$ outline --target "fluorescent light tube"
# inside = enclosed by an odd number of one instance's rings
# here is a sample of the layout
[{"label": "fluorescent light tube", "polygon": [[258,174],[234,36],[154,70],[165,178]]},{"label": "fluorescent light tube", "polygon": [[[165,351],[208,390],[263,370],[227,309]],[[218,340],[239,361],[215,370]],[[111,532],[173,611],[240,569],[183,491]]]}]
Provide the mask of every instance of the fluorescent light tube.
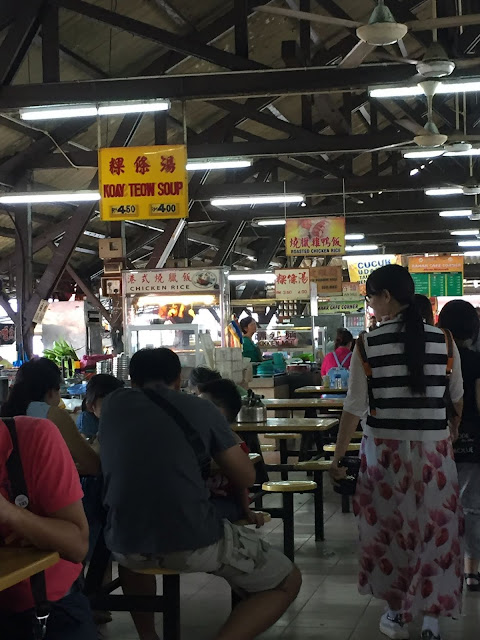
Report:
[{"label": "fluorescent light tube", "polygon": [[351,241],[355,241],[362,240],[365,238],[365,235],[361,233],[347,233],[345,236],[345,240]]},{"label": "fluorescent light tube", "polygon": [[131,101],[98,105],[91,104],[67,105],[59,105],[35,107],[29,107],[19,110],[21,120],[40,120],[57,119],[81,117],[95,117],[98,115],[116,115],[134,113],[152,112],[168,110],[171,103],[167,100],[154,100],[145,102],[137,101]]},{"label": "fluorescent light tube", "polygon": [[285,218],[282,219],[269,219],[259,220],[255,221],[258,226],[283,226],[287,223]]},{"label": "fluorescent light tube", "polygon": [[248,271],[240,273],[230,273],[228,276],[228,280],[233,281],[243,281],[250,280],[262,282],[273,283],[276,281],[276,277],[274,273],[265,273],[261,274],[257,273],[251,273]]},{"label": "fluorescent light tube", "polygon": [[473,148],[468,150],[454,152],[456,151],[447,151],[442,155],[449,157],[459,157],[463,156],[466,157],[475,156],[479,156],[480,154],[480,149]]},{"label": "fluorescent light tube", "polygon": [[447,94],[461,92],[476,92],[480,91],[480,81],[476,80],[472,81],[450,82],[440,83],[435,93],[438,94]]},{"label": "fluorescent light tube", "polygon": [[348,252],[363,251],[377,251],[378,249],[378,245],[372,244],[366,244],[362,245],[347,245],[346,247],[346,251]]},{"label": "fluorescent light tube", "polygon": [[454,230],[449,233],[453,236],[477,236],[480,234],[480,230],[478,229],[468,229],[464,230]]},{"label": "fluorescent light tube", "polygon": [[463,255],[467,257],[480,257],[480,251],[467,251],[460,255]]},{"label": "fluorescent light tube", "polygon": [[84,230],[84,235],[94,238],[99,239],[105,239],[107,236],[103,234],[86,230],[85,232]]},{"label": "fluorescent light tube", "polygon": [[458,187],[444,187],[440,188],[436,188],[426,189],[424,193],[428,196],[437,196],[456,195],[463,194],[462,188]]},{"label": "fluorescent light tube", "polygon": [[438,149],[436,150],[427,150],[409,151],[403,153],[403,157],[407,159],[422,159],[433,158],[438,157],[444,154],[444,151]]},{"label": "fluorescent light tube", "polygon": [[128,102],[124,103],[100,105],[98,108],[98,115],[116,115],[134,113],[140,113],[164,111],[169,109],[170,105],[169,101],[163,100],[158,101],[140,102]]},{"label": "fluorescent light tube", "polygon": [[373,98],[382,98],[401,97],[405,97],[423,95],[423,91],[419,85],[414,85],[412,86],[389,86],[369,88],[369,96]]},{"label": "fluorescent light tube", "polygon": [[210,203],[214,206],[218,207],[227,206],[231,206],[273,204],[296,203],[304,202],[305,196],[301,195],[289,195],[258,196],[232,197],[223,197],[211,199]]},{"label": "fluorescent light tube", "polygon": [[[369,96],[375,98],[383,98],[406,97],[423,95],[424,93],[420,85],[404,86],[380,86],[369,88]],[[460,82],[451,82],[439,83],[435,93],[438,94],[448,94],[460,92],[476,92],[480,91],[480,81],[464,81]]]},{"label": "fluorescent light tube", "polygon": [[97,117],[97,107],[94,105],[78,105],[76,106],[60,105],[55,107],[37,107],[25,109],[20,109],[20,118],[23,120],[40,120],[57,119],[81,117]]},{"label": "fluorescent light tube", "polygon": [[458,246],[463,247],[480,247],[480,240],[467,240],[465,241],[460,241],[458,244]]},{"label": "fluorescent light tube", "polygon": [[0,196],[0,203],[9,204],[50,203],[73,202],[92,202],[100,200],[100,193],[97,191],[88,191],[66,192],[57,191],[55,192],[31,193],[13,193],[5,194]]},{"label": "fluorescent light tube", "polygon": [[440,217],[456,217],[461,218],[470,217],[473,213],[471,209],[468,209],[464,210],[448,210],[440,211],[439,214]]},{"label": "fluorescent light tube", "polygon": [[412,168],[414,169],[410,170],[410,176],[412,177],[416,175],[420,172],[420,169],[416,168]]},{"label": "fluorescent light tube", "polygon": [[188,161],[186,167],[188,171],[203,170],[229,169],[244,168],[252,166],[252,160],[244,159],[230,160],[208,160],[196,161],[194,160]]}]

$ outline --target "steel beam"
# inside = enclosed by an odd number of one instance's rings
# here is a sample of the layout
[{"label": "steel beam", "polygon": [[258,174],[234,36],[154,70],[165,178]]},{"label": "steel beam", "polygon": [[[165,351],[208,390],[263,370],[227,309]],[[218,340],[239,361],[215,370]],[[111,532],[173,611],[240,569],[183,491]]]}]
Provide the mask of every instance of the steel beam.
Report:
[{"label": "steel beam", "polygon": [[42,22],[42,59],[43,81],[48,83],[53,82],[60,82],[60,60],[59,37],[59,24],[58,7],[48,5],[45,9]]},{"label": "steel beam", "polygon": [[45,0],[30,0],[25,7],[25,3],[17,3],[16,11],[13,23],[0,47],[0,85],[5,85],[10,83],[15,76],[32,41],[39,27],[39,14],[44,4]]},{"label": "steel beam", "polygon": [[248,15],[249,13],[248,0],[234,0],[235,22],[234,32],[235,36],[235,51],[236,55],[244,58],[248,58],[249,54],[248,25]]},{"label": "steel beam", "polygon": [[[14,110],[24,106],[47,105],[72,102],[82,103],[90,102],[118,101],[141,98],[152,99],[164,96],[174,100],[216,100],[229,98],[260,97],[358,91],[365,91],[370,85],[377,84],[414,82],[411,65],[372,64],[363,66],[360,74],[357,69],[329,67],[316,67],[291,69],[221,72],[203,74],[175,75],[67,82],[52,85],[30,84],[3,87],[0,93],[0,109],[5,110]],[[462,78],[476,77],[476,70],[453,71],[451,78]]]},{"label": "steel beam", "polygon": [[[260,270],[268,268],[271,262],[275,256],[280,245],[284,238],[283,234],[272,234],[269,240],[263,246],[261,255],[258,258],[256,267]],[[247,283],[241,295],[241,299],[248,299],[252,298],[255,291],[259,287],[259,282],[247,282]]]},{"label": "steel beam", "polygon": [[212,262],[212,266],[220,266],[226,264],[226,260],[233,250],[237,241],[241,235],[245,227],[245,221],[241,220],[239,221],[235,221],[229,224],[227,229],[222,231],[222,240],[219,248]]},{"label": "steel beam", "polygon": [[102,315],[111,326],[112,323],[112,319],[110,314],[101,302],[99,298],[95,295],[91,289],[83,280],[70,264],[66,264],[65,270],[73,279],[84,294],[86,298],[93,306],[99,310]]},{"label": "steel beam", "polygon": [[155,245],[151,255],[147,263],[146,268],[151,269],[163,268],[167,260],[186,225],[185,219],[181,219],[179,220],[169,220],[165,226],[164,232]]},{"label": "steel beam", "polygon": [[50,0],[56,5],[75,12],[92,19],[99,21],[137,36],[151,40],[186,56],[190,55],[207,61],[215,65],[233,70],[254,69],[262,69],[265,65],[251,61],[183,36],[175,34],[150,24],[139,21],[120,14],[80,0]]}]

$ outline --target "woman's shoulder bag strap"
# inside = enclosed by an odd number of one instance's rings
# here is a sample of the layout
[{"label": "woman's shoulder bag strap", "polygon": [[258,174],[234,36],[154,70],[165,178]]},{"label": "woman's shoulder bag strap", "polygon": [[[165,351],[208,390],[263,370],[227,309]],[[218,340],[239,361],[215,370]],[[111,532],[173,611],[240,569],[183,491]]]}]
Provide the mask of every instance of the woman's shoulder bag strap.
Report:
[{"label": "woman's shoulder bag strap", "polygon": [[[9,482],[9,489],[11,501],[21,508],[29,508],[29,502],[28,492],[20,454],[16,427],[14,418],[1,418],[9,431],[13,447],[6,464]],[[45,637],[47,628],[47,621],[50,613],[51,607],[47,599],[45,575],[43,571],[30,577],[30,583],[35,606],[34,636],[35,640],[41,640]]]},{"label": "woman's shoulder bag strap", "polygon": [[372,369],[367,356],[365,345],[366,336],[367,336],[366,332],[362,332],[359,337],[356,343],[361,357],[364,370],[367,379],[370,413],[374,417],[376,414],[375,404],[372,387],[372,382],[373,374]]}]

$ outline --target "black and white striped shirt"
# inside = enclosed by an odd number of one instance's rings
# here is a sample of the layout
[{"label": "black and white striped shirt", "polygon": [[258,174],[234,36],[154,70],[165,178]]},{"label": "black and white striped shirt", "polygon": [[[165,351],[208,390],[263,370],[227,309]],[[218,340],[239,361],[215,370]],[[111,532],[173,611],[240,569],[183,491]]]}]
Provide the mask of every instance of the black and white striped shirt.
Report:
[{"label": "black and white striped shirt", "polygon": [[[381,438],[408,440],[439,440],[448,436],[445,403],[444,399],[446,384],[447,349],[443,332],[439,329],[425,324],[426,351],[424,372],[427,386],[425,394],[414,394],[407,385],[409,377],[404,348],[405,340],[405,332],[403,322],[398,318],[384,323],[379,328],[364,336],[364,341],[367,357],[372,370],[372,390],[376,414],[371,415],[368,399],[367,381],[359,355],[353,359],[350,375],[349,390],[344,409],[349,412],[365,418],[363,427],[366,434]],[[454,346],[454,370],[449,381],[450,394],[453,401],[457,402],[463,397],[463,382],[461,378],[461,366],[458,351]]]}]

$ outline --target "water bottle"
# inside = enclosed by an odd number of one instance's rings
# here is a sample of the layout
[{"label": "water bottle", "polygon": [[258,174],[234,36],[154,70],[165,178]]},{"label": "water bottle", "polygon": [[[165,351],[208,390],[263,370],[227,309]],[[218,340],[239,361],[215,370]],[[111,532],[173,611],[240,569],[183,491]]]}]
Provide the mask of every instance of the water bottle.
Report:
[{"label": "water bottle", "polygon": [[334,388],[337,389],[341,389],[343,388],[341,375],[339,374],[338,373],[335,377],[334,384]]}]

